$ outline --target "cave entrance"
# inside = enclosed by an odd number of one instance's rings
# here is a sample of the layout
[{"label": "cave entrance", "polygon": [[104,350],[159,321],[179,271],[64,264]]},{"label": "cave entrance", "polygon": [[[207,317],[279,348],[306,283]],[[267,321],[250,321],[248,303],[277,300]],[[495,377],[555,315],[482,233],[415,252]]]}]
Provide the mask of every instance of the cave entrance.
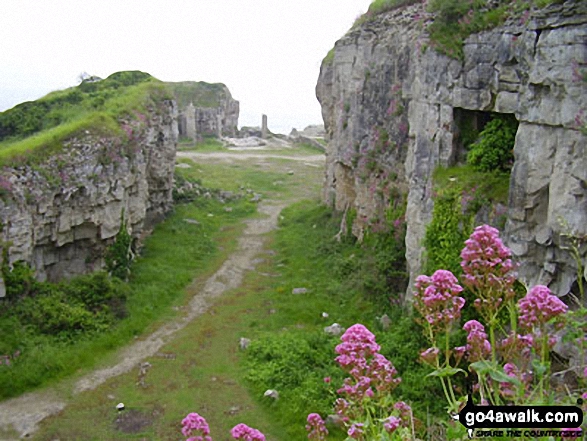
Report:
[{"label": "cave entrance", "polygon": [[455,163],[460,164],[471,163],[471,150],[474,145],[483,144],[480,149],[475,146],[475,150],[483,150],[486,155],[491,149],[502,158],[499,167],[503,170],[510,170],[513,164],[513,150],[517,131],[519,123],[514,114],[469,110],[461,108],[453,108],[453,150],[455,154]]}]

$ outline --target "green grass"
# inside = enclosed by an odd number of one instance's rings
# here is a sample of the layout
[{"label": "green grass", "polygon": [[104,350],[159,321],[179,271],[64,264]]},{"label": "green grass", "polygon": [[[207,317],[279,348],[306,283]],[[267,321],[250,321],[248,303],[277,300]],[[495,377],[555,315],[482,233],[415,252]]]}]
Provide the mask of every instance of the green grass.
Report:
[{"label": "green grass", "polygon": [[[255,206],[243,199],[229,204],[234,210],[225,212],[225,205],[213,200],[202,199],[194,203],[177,206],[175,212],[164,222],[157,226],[153,235],[147,239],[143,254],[133,263],[132,274],[129,284],[131,291],[127,304],[129,316],[109,331],[102,334],[83,337],[73,343],[59,340],[46,336],[34,336],[23,342],[23,353],[10,369],[0,368],[0,396],[6,398],[65,377],[83,368],[90,368],[110,354],[111,349],[124,345],[143,332],[154,327],[159,321],[168,319],[176,313],[170,307],[183,303],[188,297],[184,288],[196,277],[215,267],[226,253],[236,245],[235,240],[241,230],[240,220],[254,213]],[[189,224],[185,219],[197,219],[201,225]],[[219,253],[218,242],[225,248]]]},{"label": "green grass", "polygon": [[[81,115],[76,119],[18,141],[0,143],[0,165],[8,165],[14,162],[25,162],[29,159],[38,162],[61,149],[64,141],[85,130],[90,130],[94,134],[98,134],[107,136],[111,135],[114,136],[123,134],[121,129],[111,116],[103,112],[97,112],[95,113],[88,113]],[[34,158],[27,158],[32,152],[36,153]]]},{"label": "green grass", "polygon": [[507,205],[508,198],[510,174],[505,172],[496,171],[492,172],[482,172],[474,170],[472,166],[468,165],[459,165],[451,167],[438,167],[434,172],[433,177],[437,191],[451,187],[458,187],[462,190],[469,191],[475,187],[478,193],[484,195],[490,202]]},{"label": "green grass", "polygon": [[[95,83],[83,83],[76,87],[52,93],[37,101],[24,103],[0,114],[0,165],[8,165],[12,163],[39,162],[62,148],[65,141],[85,131],[89,131],[95,134],[120,136],[122,132],[119,122],[121,118],[136,120],[141,120],[146,112],[157,111],[157,106],[162,100],[171,99],[171,95],[164,84],[146,74],[134,72],[121,72],[111,75],[108,79]],[[133,80],[135,74],[140,76]]]},{"label": "green grass", "polygon": [[[315,195],[320,189],[320,177],[322,173],[321,168],[298,167],[296,161],[284,159],[268,158],[260,162],[245,160],[236,160],[231,164],[218,165],[214,163],[204,162],[197,163],[188,159],[182,159],[178,162],[189,164],[191,168],[178,170],[179,174],[191,173],[193,177],[201,181],[205,187],[213,187],[235,192],[245,193],[249,190],[255,193],[260,193],[263,197],[278,200],[286,199],[308,191],[307,187],[311,187]],[[289,174],[289,170],[294,170],[294,174]],[[262,165],[266,162],[270,165]]]},{"label": "green grass", "polygon": [[229,151],[222,142],[217,139],[213,138],[207,138],[199,142],[195,142],[188,138],[184,138],[179,140],[178,145],[178,151],[186,151],[207,152],[205,153],[214,152],[225,152]]}]

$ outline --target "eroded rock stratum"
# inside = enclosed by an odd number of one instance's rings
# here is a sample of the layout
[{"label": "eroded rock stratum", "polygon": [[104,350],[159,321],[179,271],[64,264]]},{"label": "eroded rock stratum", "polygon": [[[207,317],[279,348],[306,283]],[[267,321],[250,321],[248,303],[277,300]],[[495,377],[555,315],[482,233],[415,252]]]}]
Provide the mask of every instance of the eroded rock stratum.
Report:
[{"label": "eroded rock stratum", "polygon": [[178,134],[177,121],[177,106],[173,100],[155,98],[144,113],[137,112],[119,120],[120,134],[91,128],[80,131],[63,143],[63,148],[41,161],[14,166],[5,166],[1,171],[2,193],[0,204],[1,239],[6,249],[9,262],[24,261],[34,268],[39,279],[56,280],[78,274],[86,273],[102,267],[105,247],[112,243],[120,228],[123,216],[134,238],[141,238],[171,209],[174,165]]},{"label": "eroded rock stratum", "polygon": [[323,199],[341,211],[348,207],[357,210],[352,232],[359,236],[368,224],[383,214],[390,201],[400,193],[407,194],[407,257],[411,287],[422,266],[422,241],[432,213],[432,173],[438,165],[454,165],[462,154],[459,144],[459,118],[468,112],[491,112],[514,114],[519,123],[514,150],[515,160],[511,175],[507,219],[503,236],[520,264],[519,277],[526,284],[546,283],[557,295],[566,295],[577,278],[576,263],[561,245],[559,216],[566,220],[575,235],[587,235],[587,172],[586,137],[579,131],[587,104],[587,87],[582,77],[587,63],[587,3],[579,1],[569,1],[507,21],[503,26],[471,36],[465,41],[463,61],[447,57],[431,49],[424,25],[430,17],[421,3],[390,11],[349,31],[335,46],[333,55],[324,60],[316,89],[330,141],[327,150],[327,163]]}]

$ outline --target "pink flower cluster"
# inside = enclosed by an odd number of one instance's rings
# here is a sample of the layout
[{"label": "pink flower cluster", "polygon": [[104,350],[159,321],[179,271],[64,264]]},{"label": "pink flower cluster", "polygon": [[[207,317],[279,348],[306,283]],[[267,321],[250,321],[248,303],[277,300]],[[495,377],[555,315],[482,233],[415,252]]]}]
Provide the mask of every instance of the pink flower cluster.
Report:
[{"label": "pink flower cluster", "polygon": [[188,441],[212,441],[212,438],[209,436],[210,432],[209,426],[205,418],[201,416],[197,413],[189,413],[182,421],[182,434],[187,437],[189,436]]},{"label": "pink flower cluster", "polygon": [[258,430],[250,427],[242,423],[234,427],[231,431],[232,436],[235,440],[248,441],[265,441],[265,436]]},{"label": "pink flower cluster", "polygon": [[384,429],[389,433],[393,433],[401,424],[401,420],[398,418],[394,416],[389,416],[384,422]]},{"label": "pink flower cluster", "polygon": [[465,299],[457,295],[464,289],[458,284],[457,278],[450,271],[444,270],[438,270],[430,277],[421,274],[416,280],[415,307],[430,325],[434,327],[443,327],[457,320],[460,316],[460,312],[465,303]]},{"label": "pink flower cluster", "polygon": [[[205,418],[196,413],[189,413],[182,421],[182,434],[187,437],[190,437],[185,441],[212,441],[209,426]],[[231,431],[232,439],[244,441],[265,441],[265,436],[259,431],[241,423],[234,427]]]},{"label": "pink flower cluster", "polygon": [[[514,295],[513,286],[516,277],[512,272],[514,266],[511,259],[511,251],[503,243],[499,237],[499,231],[495,228],[488,225],[482,225],[475,228],[469,239],[465,240],[465,246],[461,253],[461,266],[464,272],[464,283],[468,288],[484,297],[481,301],[485,302],[501,304],[502,298],[491,298],[488,293],[493,293],[503,295],[508,299]],[[483,305],[495,309],[496,305]]]},{"label": "pink flower cluster", "polygon": [[364,423],[353,423],[349,429],[348,429],[347,433],[352,439],[363,440],[365,435],[364,430]]},{"label": "pink flower cluster", "polygon": [[[524,389],[530,390],[529,385],[532,380],[532,375],[525,371],[519,369],[515,364],[509,362],[504,365],[504,370],[505,374],[513,379],[520,381],[524,385]],[[515,396],[515,392],[513,388],[512,389],[513,384],[508,382],[500,382],[500,393],[503,397],[508,398],[512,398]]]},{"label": "pink flower cluster", "polygon": [[540,326],[563,314],[567,311],[567,306],[557,297],[552,294],[548,287],[541,285],[536,285],[528,292],[525,297],[519,300],[518,305],[520,313],[519,319],[521,326],[530,329]]},{"label": "pink flower cluster", "polygon": [[423,362],[435,368],[436,368],[439,354],[440,350],[436,347],[430,347],[421,353],[420,356]]},{"label": "pink flower cluster", "polygon": [[[470,320],[463,325],[463,329],[468,332],[466,350],[468,354],[468,362],[475,362],[483,359],[491,354],[491,345],[487,338],[484,326],[476,320]],[[460,348],[456,348],[458,353]]]},{"label": "pink flower cluster", "polygon": [[382,393],[390,392],[402,381],[397,376],[397,371],[390,361],[377,352],[381,349],[375,341],[375,337],[363,324],[355,324],[346,331],[340,339],[344,342],[336,347],[336,351],[339,355],[336,359],[343,369],[349,372],[352,378],[345,378],[343,387],[338,390],[338,394],[344,394],[350,399],[359,401],[366,397],[373,397],[375,391]]},{"label": "pink flower cluster", "polygon": [[308,435],[308,439],[314,441],[324,441],[328,435],[328,431],[325,426],[324,422],[320,415],[316,413],[312,413],[308,415],[306,429],[309,433]]}]

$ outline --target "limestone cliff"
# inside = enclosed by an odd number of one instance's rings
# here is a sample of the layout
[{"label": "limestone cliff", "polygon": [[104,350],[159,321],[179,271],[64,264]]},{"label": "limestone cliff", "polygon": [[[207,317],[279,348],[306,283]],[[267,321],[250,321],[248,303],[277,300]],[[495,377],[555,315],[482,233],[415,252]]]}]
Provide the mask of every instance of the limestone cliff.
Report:
[{"label": "limestone cliff", "polygon": [[179,130],[180,136],[190,138],[194,140],[206,136],[212,136],[219,137],[226,136],[235,137],[238,131],[239,102],[233,99],[229,89],[223,84],[217,83],[213,84],[202,82],[179,82],[177,83],[167,83],[174,94],[179,108]]},{"label": "limestone cliff", "polygon": [[8,252],[8,262],[23,261],[32,265],[40,279],[56,280],[76,274],[85,273],[101,267],[105,247],[112,242],[120,227],[123,214],[134,237],[140,238],[171,209],[174,164],[177,141],[177,110],[175,102],[165,97],[152,97],[144,112],[134,112],[118,119],[119,129],[114,131],[91,126],[68,137],[57,151],[40,160],[24,162],[20,165],[5,166],[0,173],[1,194],[0,205],[1,239]]},{"label": "limestone cliff", "polygon": [[579,236],[587,236],[587,171],[586,138],[579,130],[587,103],[587,85],[580,77],[587,64],[587,3],[579,1],[568,1],[506,22],[503,26],[471,36],[464,42],[464,59],[460,61],[440,54],[431,48],[425,25],[432,19],[421,3],[386,12],[351,30],[337,42],[333,51],[323,62],[316,90],[329,139],[323,199],[337,209],[354,208],[357,212],[352,231],[359,236],[366,227],[380,217],[390,202],[400,194],[407,194],[407,260],[412,284],[422,267],[422,240],[432,212],[432,174],[437,165],[454,165],[462,154],[459,138],[459,118],[468,112],[492,112],[514,114],[519,123],[514,150],[515,160],[511,174],[507,221],[503,236],[520,264],[519,278],[527,284],[545,283],[559,295],[567,294],[576,278],[576,264],[561,244],[558,215],[567,220],[572,231]]}]

